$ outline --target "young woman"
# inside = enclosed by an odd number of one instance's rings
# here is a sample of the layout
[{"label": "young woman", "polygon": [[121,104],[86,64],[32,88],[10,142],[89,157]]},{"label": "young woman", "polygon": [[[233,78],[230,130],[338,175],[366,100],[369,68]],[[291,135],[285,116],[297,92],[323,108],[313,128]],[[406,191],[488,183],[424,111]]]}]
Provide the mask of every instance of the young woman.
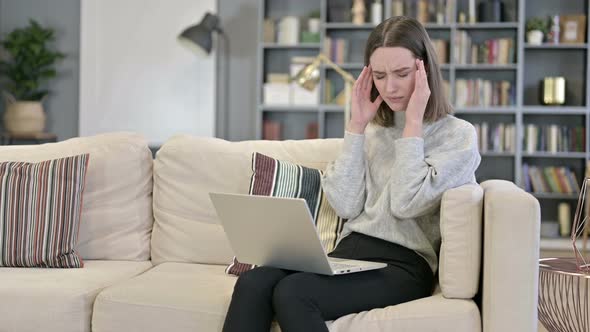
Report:
[{"label": "young woman", "polygon": [[451,115],[452,110],[443,92],[443,82],[435,52],[426,31],[417,20],[406,17],[393,17],[378,25],[370,34],[365,48],[365,65],[353,88],[351,117],[344,136],[343,149],[339,158],[329,165],[322,180],[322,185],[328,200],[339,216],[348,219],[332,257],[377,261],[387,263],[387,268],[331,277],[264,267],[256,268],[241,275],[236,284],[223,331],[269,331],[272,319],[276,318],[283,332],[300,331],[328,331],[325,322],[349,314],[397,304],[428,296],[432,293],[440,244],[439,211],[442,194],[447,190],[468,183],[475,183],[474,173],[480,162],[475,131],[472,125]]}]

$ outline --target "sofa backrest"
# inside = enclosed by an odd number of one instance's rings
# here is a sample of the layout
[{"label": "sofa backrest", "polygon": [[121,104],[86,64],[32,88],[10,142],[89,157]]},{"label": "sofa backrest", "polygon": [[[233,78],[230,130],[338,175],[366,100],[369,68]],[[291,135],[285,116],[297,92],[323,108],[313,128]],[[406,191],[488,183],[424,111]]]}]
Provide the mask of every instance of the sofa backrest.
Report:
[{"label": "sofa backrest", "polygon": [[39,145],[13,146],[0,146],[0,161],[17,161],[36,162],[80,154],[89,153],[89,162],[86,179],[77,249],[83,259],[120,260],[149,260],[150,256],[149,247],[153,216],[151,208],[152,176],[152,155],[144,138],[136,134],[128,133],[114,133],[88,137],[74,138],[62,142]]},{"label": "sofa backrest", "polygon": [[159,150],[154,161],[154,203],[153,208],[155,221],[152,237],[152,260],[155,265],[167,261],[218,264],[229,263],[233,254],[208,196],[209,192],[248,193],[252,169],[251,161],[253,152],[258,152],[282,160],[291,161],[311,168],[324,169],[328,163],[339,155],[342,139],[305,140],[297,141],[253,141],[231,142],[214,138],[202,138],[184,135],[174,137],[166,142]]}]

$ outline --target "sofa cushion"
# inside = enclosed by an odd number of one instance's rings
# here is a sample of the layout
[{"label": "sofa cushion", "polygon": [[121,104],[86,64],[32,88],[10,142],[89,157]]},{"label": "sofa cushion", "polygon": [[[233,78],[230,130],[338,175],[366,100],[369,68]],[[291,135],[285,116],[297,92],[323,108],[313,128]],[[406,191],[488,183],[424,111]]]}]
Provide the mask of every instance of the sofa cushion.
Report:
[{"label": "sofa cushion", "polygon": [[19,162],[0,162],[0,267],[38,267],[79,268],[84,264],[75,249],[79,230],[81,209],[88,158],[87,154],[68,157],[49,160],[37,163]]},{"label": "sofa cushion", "polygon": [[328,322],[329,331],[334,332],[377,331],[409,331],[432,332],[446,331],[461,332],[482,332],[480,313],[478,307],[472,300],[462,299],[449,299],[444,297],[441,292],[437,292],[432,296],[397,305],[344,316],[332,322]]},{"label": "sofa cushion", "polygon": [[231,142],[214,138],[200,138],[185,135],[172,138],[165,143],[157,153],[154,163],[154,212],[155,222],[152,237],[152,260],[156,265],[166,261],[223,264],[229,263],[234,255],[218,220],[209,196],[209,192],[221,192],[247,194],[251,175],[250,169],[252,153],[257,152],[283,160],[297,163],[304,166],[323,170],[329,162],[335,159],[340,152],[341,140],[335,139],[288,141],[253,141]]},{"label": "sofa cushion", "polygon": [[153,222],[151,192],[152,194],[152,155],[144,138],[138,135],[129,133],[112,133],[95,136],[75,138],[60,142],[40,145],[18,146],[0,146],[0,161],[22,161],[35,162],[86,153],[90,155],[87,173],[77,250],[83,259],[135,260],[142,261],[148,260],[150,256],[150,235]]},{"label": "sofa cushion", "polygon": [[198,331],[221,331],[235,282],[237,278],[225,274],[224,266],[181,263],[164,263],[141,275],[103,290],[96,298],[92,324],[94,332],[124,331],[128,332],[159,331],[191,332]]},{"label": "sofa cushion", "polygon": [[[149,271],[132,279],[105,289],[96,298],[92,325],[94,332],[117,331],[135,332],[164,331],[187,332],[200,331],[204,332],[221,331],[236,279],[224,273],[224,266],[180,263],[163,263]],[[335,321],[327,323],[332,331],[464,331],[474,332],[481,331],[478,307],[470,300],[446,299],[439,293],[434,296],[386,308],[345,316]],[[278,330],[275,323],[272,330]]]},{"label": "sofa cushion", "polygon": [[[280,160],[255,152],[252,157],[252,173],[249,194],[256,195],[277,197],[300,198],[305,199],[316,226],[318,234],[324,250],[328,253],[334,249],[338,236],[342,230],[343,220],[337,216],[324,195],[321,185],[322,170],[310,168],[289,162]],[[239,275],[255,266],[250,264],[240,262],[234,257],[233,261],[225,271],[230,274]]]},{"label": "sofa cushion", "polygon": [[80,332],[90,332],[92,311],[95,297],[101,289],[144,272],[152,266],[150,262],[97,261],[87,260],[84,268],[80,269],[0,268],[0,331],[34,332],[41,331]]},{"label": "sofa cushion", "polygon": [[483,221],[482,217],[483,201],[483,190],[478,184],[469,184],[446,191],[443,195],[440,214],[441,244],[439,264],[439,283],[445,297],[469,299],[474,297],[478,290],[479,286],[481,268],[482,238]]}]

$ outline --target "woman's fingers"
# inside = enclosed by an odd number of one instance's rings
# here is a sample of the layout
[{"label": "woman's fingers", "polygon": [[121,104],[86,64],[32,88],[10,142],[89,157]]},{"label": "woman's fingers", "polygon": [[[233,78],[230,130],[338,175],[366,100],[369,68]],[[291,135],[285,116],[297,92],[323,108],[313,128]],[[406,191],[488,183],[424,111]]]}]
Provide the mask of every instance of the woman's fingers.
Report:
[{"label": "woman's fingers", "polygon": [[415,89],[423,89],[427,87],[427,76],[425,70],[424,64],[422,60],[416,59],[416,65],[417,67],[415,81]]},{"label": "woman's fingers", "polygon": [[355,82],[355,91],[357,91],[357,95],[360,97],[366,96],[367,85],[368,86],[372,83],[371,72],[371,71],[370,67],[364,66],[356,81]]},{"label": "woman's fingers", "polygon": [[414,86],[415,91],[421,88],[421,77],[420,60],[418,59],[416,59],[416,63],[415,82],[415,88]]},{"label": "woman's fingers", "polygon": [[370,64],[367,68],[368,68],[367,74],[363,91],[365,95],[365,96],[369,97],[370,95],[371,90],[373,82],[372,66],[371,68]]},{"label": "woman's fingers", "polygon": [[363,78],[362,92],[366,91],[368,84],[369,81],[371,76],[371,69],[370,64],[369,66],[365,66],[366,72],[364,77]]},{"label": "woman's fingers", "polygon": [[360,84],[360,83],[364,69],[363,69],[357,78],[353,85],[353,90],[355,90],[356,91]]},{"label": "woman's fingers", "polygon": [[426,70],[425,71],[424,61],[421,61],[422,70],[423,80],[423,86],[430,94],[430,90],[428,82],[428,78]]}]

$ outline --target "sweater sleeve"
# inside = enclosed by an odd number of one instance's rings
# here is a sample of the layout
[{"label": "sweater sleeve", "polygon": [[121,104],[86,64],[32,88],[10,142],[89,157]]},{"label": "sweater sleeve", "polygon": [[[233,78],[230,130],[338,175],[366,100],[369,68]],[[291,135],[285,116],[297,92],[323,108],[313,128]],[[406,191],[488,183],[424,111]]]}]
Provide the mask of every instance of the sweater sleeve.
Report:
[{"label": "sweater sleeve", "polygon": [[477,145],[477,137],[474,127],[469,125],[448,132],[440,138],[445,140],[443,147],[426,156],[424,154],[424,139],[419,137],[400,138],[394,142],[396,157],[388,185],[391,196],[391,211],[394,216],[403,219],[419,217],[433,212],[439,208],[443,193],[447,190],[474,181],[474,174],[481,160]]},{"label": "sweater sleeve", "polygon": [[346,219],[350,219],[359,215],[363,209],[366,197],[365,190],[365,163],[364,146],[365,136],[351,133],[345,132],[342,151],[338,158],[327,166],[326,170],[322,178],[322,187],[328,201],[335,211],[338,216]]}]

